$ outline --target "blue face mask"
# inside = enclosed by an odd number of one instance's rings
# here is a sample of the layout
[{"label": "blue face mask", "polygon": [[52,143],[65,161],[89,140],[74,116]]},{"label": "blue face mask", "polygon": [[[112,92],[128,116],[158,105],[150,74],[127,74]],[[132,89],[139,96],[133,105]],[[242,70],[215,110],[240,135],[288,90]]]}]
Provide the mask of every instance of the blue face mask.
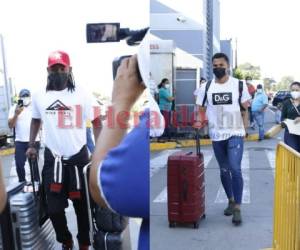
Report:
[{"label": "blue face mask", "polygon": [[263,90],[261,89],[257,89],[257,93],[263,93]]}]

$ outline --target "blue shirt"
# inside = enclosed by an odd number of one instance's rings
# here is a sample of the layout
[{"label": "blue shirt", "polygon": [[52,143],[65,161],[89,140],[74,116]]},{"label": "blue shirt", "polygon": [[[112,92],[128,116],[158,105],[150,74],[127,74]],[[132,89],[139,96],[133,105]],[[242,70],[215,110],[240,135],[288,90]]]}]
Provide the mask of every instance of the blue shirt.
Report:
[{"label": "blue shirt", "polygon": [[268,99],[267,95],[263,92],[264,93],[256,93],[251,105],[251,110],[254,112],[261,111],[264,106],[268,104]]},{"label": "blue shirt", "polygon": [[149,250],[149,194],[149,182],[150,178],[149,173],[150,150],[149,133],[149,109],[141,115],[139,125],[126,135],[118,146],[110,150],[109,152],[101,164],[100,177],[100,184],[102,193],[108,204],[113,210],[120,214],[130,217],[137,217],[144,218],[140,229],[139,244],[138,250]]},{"label": "blue shirt", "polygon": [[163,87],[159,89],[159,106],[160,110],[163,110],[170,111],[172,106],[172,101],[169,101],[168,97],[169,99],[171,96],[169,89],[167,89]]}]

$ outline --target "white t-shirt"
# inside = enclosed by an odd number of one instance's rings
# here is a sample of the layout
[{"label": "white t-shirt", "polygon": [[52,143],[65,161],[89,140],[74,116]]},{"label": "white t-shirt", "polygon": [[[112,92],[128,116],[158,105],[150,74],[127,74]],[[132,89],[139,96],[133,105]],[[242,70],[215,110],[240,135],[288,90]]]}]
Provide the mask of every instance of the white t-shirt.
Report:
[{"label": "white t-shirt", "polygon": [[84,89],[77,85],[75,91],[71,92],[66,89],[62,91],[50,91],[46,92],[45,90],[40,91],[35,94],[32,99],[32,117],[36,119],[41,119],[43,123],[44,143],[53,153],[62,156],[69,157],[79,152],[82,147],[86,144],[86,123],[87,119],[93,121],[98,115],[100,111],[97,112],[92,105],[93,95],[87,94]]},{"label": "white t-shirt", "polygon": [[199,94],[201,90],[201,85],[200,87],[196,89],[193,93],[196,98]]},{"label": "white t-shirt", "polygon": [[[207,102],[203,105],[207,107],[206,114],[208,118],[209,124],[209,131],[210,137],[212,141],[217,141],[226,140],[233,136],[245,136],[245,131],[241,114],[240,109],[239,100],[239,80],[229,76],[229,80],[223,84],[215,83],[215,80],[212,81],[207,93]],[[198,94],[196,103],[201,106],[204,98],[206,85],[207,83],[201,85],[201,88]],[[243,83],[243,90],[241,100],[242,104],[243,103],[251,99],[248,89],[245,83]]]},{"label": "white t-shirt", "polygon": [[[31,104],[28,106],[24,106],[24,107],[23,111],[19,114],[16,121],[15,130],[15,141],[25,142],[29,142],[30,132],[30,128],[32,117],[32,106]],[[17,108],[17,105],[15,105],[10,108],[8,120],[13,118],[15,113],[15,109]],[[39,136],[37,136],[36,141],[39,141]]]}]

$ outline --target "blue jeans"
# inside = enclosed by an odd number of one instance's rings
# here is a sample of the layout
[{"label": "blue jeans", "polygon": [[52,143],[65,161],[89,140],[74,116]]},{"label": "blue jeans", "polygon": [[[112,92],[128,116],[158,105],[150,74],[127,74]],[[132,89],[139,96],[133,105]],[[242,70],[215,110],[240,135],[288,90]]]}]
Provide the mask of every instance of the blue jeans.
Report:
[{"label": "blue jeans", "polygon": [[241,163],[243,154],[243,150],[244,144],[243,137],[233,136],[228,139],[221,141],[214,141],[212,142],[214,153],[218,162],[220,169],[220,175],[222,184],[228,199],[234,198],[236,204],[241,204],[243,191],[243,179],[241,169]]},{"label": "blue jeans", "polygon": [[284,143],[296,150],[296,151],[300,153],[300,136],[298,135],[290,134],[287,128],[285,129],[284,138]]},{"label": "blue jeans", "polygon": [[253,114],[254,119],[258,126],[259,130],[259,139],[264,139],[264,112],[256,111],[254,111]]},{"label": "blue jeans", "polygon": [[[26,156],[26,152],[28,148],[28,142],[25,142],[15,141],[15,157],[16,169],[19,181],[20,182],[26,181],[25,174],[25,168]],[[40,145],[40,142],[36,142],[36,149],[39,154]],[[35,180],[39,180],[37,178],[38,175],[35,171],[34,176],[35,176]]]},{"label": "blue jeans", "polygon": [[91,154],[94,152],[95,145],[92,138],[92,130],[91,128],[87,128],[86,130],[87,142],[87,147]]}]

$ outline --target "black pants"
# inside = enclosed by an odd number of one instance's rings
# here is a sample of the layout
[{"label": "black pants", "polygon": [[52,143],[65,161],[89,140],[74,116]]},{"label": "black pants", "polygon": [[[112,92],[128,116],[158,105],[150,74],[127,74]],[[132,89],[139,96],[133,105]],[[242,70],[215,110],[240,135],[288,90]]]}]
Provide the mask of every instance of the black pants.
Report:
[{"label": "black pants", "polygon": [[165,128],[163,133],[161,137],[161,138],[165,138],[170,139],[171,137],[171,111],[165,110],[161,110],[161,114],[163,115],[165,122]]},{"label": "black pants", "polygon": [[[59,193],[54,193],[50,191],[50,185],[53,181],[54,158],[52,154],[48,148],[45,148],[44,158],[45,160],[43,171],[43,182],[45,187],[47,200],[47,205],[48,213],[56,233],[56,238],[58,242],[65,242],[71,240],[72,236],[68,228],[64,209],[68,206],[68,192],[69,182],[72,181],[67,174],[64,176],[63,183],[63,190]],[[89,234],[88,211],[85,192],[84,185],[83,172],[83,168],[89,161],[87,149],[85,145],[80,151],[80,152],[71,158],[72,163],[78,167],[79,175],[81,182],[81,198],[73,200],[73,204],[75,211],[77,219],[77,223],[78,231],[77,237],[79,244],[86,245],[90,245]]]},{"label": "black pants", "polygon": [[248,109],[250,123],[250,126],[254,121],[254,119],[253,114],[250,106]]},{"label": "black pants", "polygon": [[[28,142],[15,141],[15,157],[16,169],[19,181],[20,182],[26,181],[25,167],[26,157],[26,152],[28,148]],[[41,143],[37,142],[35,147],[38,153],[39,153],[40,145],[40,144]],[[35,170],[34,177],[35,175],[35,181],[39,180],[37,178],[38,174]]]}]

